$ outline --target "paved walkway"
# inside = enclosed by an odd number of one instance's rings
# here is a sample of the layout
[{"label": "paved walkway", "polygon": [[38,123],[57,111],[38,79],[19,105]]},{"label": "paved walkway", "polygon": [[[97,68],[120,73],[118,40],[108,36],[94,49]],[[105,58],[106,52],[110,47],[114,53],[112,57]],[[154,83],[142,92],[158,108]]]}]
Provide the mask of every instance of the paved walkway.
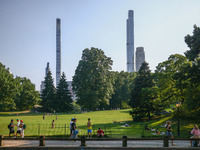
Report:
[{"label": "paved walkway", "polygon": [[[39,141],[18,140],[17,140],[5,140],[4,143],[4,147],[35,147],[39,146]],[[161,140],[156,141],[154,140],[149,140],[147,141],[128,141],[127,143],[127,147],[163,147],[163,141]],[[86,147],[122,147],[122,141],[86,141]],[[75,141],[50,141],[46,140],[45,143],[46,146],[64,147],[78,147],[82,144],[81,143],[80,141],[73,142]],[[171,146],[171,140],[169,143],[169,147],[180,147],[189,148],[190,146],[190,142],[188,141],[174,141],[175,145],[176,146]]]}]

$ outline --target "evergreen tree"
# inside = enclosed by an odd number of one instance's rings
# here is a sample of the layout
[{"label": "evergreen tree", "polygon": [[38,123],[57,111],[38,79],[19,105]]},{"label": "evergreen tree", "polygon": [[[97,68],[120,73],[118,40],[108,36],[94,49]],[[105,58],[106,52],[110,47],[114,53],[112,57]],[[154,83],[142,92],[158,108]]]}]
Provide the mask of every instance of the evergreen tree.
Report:
[{"label": "evergreen tree", "polygon": [[189,33],[186,37],[185,35],[185,42],[188,46],[190,49],[191,50],[187,50],[185,53],[186,57],[191,61],[194,61],[196,57],[197,58],[198,58],[200,54],[200,28],[195,25],[194,26],[193,35],[189,35]]},{"label": "evergreen tree", "polygon": [[73,110],[72,100],[71,95],[68,89],[68,85],[66,80],[66,76],[65,76],[64,72],[63,72],[59,83],[56,90],[56,107],[57,105],[56,111],[59,112],[68,112]]},{"label": "evergreen tree", "polygon": [[131,93],[131,97],[130,106],[131,106],[133,110],[130,113],[135,121],[140,120],[143,118],[148,117],[150,120],[151,118],[151,113],[155,113],[155,112],[158,108],[158,104],[156,101],[157,97],[155,84],[152,77],[151,72],[149,68],[148,63],[144,62],[140,68],[139,72],[138,70],[138,75],[135,79],[134,82],[134,86]]},{"label": "evergreen tree", "polygon": [[43,105],[43,110],[49,112],[53,112],[56,108],[56,101],[55,96],[56,92],[53,81],[52,74],[50,71],[47,74],[46,78],[45,76],[44,87],[45,87],[42,92],[41,97],[42,101],[41,102],[42,107]]}]

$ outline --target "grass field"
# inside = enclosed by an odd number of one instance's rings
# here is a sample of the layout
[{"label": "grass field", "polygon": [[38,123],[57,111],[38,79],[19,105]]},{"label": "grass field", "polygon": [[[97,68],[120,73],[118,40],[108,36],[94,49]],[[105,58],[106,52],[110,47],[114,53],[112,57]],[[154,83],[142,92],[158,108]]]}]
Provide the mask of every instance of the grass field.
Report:
[{"label": "grass field", "polygon": [[[176,130],[177,122],[169,116],[163,116],[159,118],[148,121],[138,122],[133,122],[131,117],[129,114],[130,109],[126,109],[124,110],[119,110],[97,111],[78,114],[57,114],[58,120],[56,120],[56,115],[46,116],[45,120],[43,120],[43,113],[31,113],[27,111],[21,112],[0,112],[0,135],[7,136],[9,131],[7,127],[11,119],[14,119],[14,123],[16,123],[16,119],[18,118],[23,120],[27,127],[25,131],[25,136],[37,136],[41,135],[50,136],[69,136],[69,123],[72,117],[76,116],[77,120],[77,126],[80,128],[79,135],[86,135],[87,133],[86,129],[87,119],[90,118],[93,125],[93,134],[96,135],[96,131],[100,126],[104,130],[106,137],[121,137],[126,134],[129,137],[139,137],[143,136],[148,137],[154,136],[156,135],[152,135],[153,131],[147,131],[143,130],[145,125],[148,125],[149,128],[157,128],[162,132],[166,130],[163,126],[162,128],[161,125],[164,125],[167,120],[172,120],[173,124],[172,125],[174,135],[176,136]],[[188,137],[190,136],[188,131],[193,127],[193,122],[190,123],[181,121],[181,137]],[[53,130],[51,127],[52,120],[55,120],[55,127]],[[127,123],[131,125],[131,127],[121,127]],[[162,135],[157,135],[158,137]],[[15,129],[16,132],[16,126]]]}]

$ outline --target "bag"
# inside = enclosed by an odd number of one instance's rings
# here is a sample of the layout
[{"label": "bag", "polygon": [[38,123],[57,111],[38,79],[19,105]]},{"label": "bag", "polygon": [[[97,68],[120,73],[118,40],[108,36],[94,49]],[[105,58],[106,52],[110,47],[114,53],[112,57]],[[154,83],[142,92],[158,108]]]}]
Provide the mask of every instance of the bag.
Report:
[{"label": "bag", "polygon": [[26,124],[24,124],[23,127],[23,129],[26,129]]},{"label": "bag", "polygon": [[9,130],[11,128],[11,124],[9,124],[8,127]]}]

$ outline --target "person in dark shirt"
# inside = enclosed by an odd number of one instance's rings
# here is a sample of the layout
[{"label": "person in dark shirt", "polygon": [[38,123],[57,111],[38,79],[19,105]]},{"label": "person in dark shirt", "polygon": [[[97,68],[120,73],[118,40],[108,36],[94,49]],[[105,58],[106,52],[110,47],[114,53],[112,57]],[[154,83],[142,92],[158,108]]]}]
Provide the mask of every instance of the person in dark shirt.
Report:
[{"label": "person in dark shirt", "polygon": [[[77,128],[76,123],[76,122],[77,121],[75,117],[72,124],[71,123],[72,128],[72,132],[73,136],[71,137],[76,138],[77,138],[77,136],[79,128]],[[76,129],[77,129],[77,130],[76,131]]]},{"label": "person in dark shirt", "polygon": [[10,127],[9,138],[11,134],[15,135],[13,136],[16,137],[15,134],[14,127],[15,125],[13,119],[12,119],[10,124],[9,125]]},{"label": "person in dark shirt", "polygon": [[[167,121],[166,131],[167,129],[166,135],[170,137],[170,138],[174,138],[172,132],[171,125],[171,121]],[[175,146],[175,143],[174,145],[173,140],[171,140],[172,144],[172,146]]]}]

